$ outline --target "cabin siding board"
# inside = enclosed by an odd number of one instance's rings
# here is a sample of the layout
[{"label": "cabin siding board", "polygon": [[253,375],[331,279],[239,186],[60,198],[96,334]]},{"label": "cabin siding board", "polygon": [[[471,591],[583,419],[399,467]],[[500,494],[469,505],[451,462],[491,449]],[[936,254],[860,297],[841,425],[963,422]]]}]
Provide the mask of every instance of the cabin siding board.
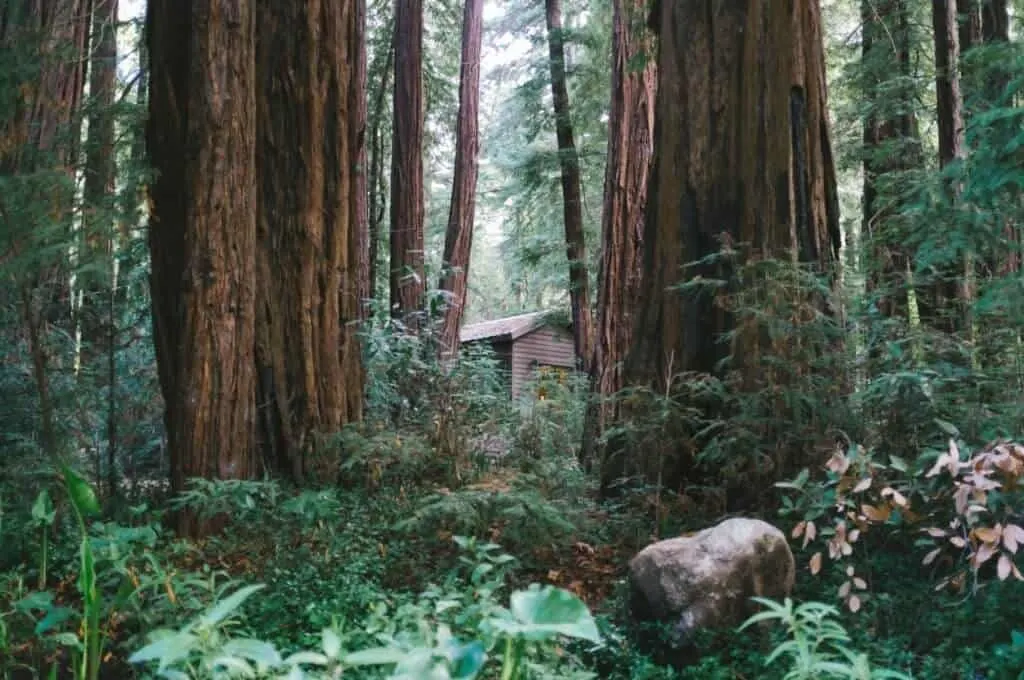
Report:
[{"label": "cabin siding board", "polygon": [[523,387],[534,380],[536,365],[548,365],[573,369],[575,365],[574,347],[571,335],[565,331],[550,327],[543,327],[517,338],[512,344],[512,375],[511,388],[513,400],[519,398]]}]

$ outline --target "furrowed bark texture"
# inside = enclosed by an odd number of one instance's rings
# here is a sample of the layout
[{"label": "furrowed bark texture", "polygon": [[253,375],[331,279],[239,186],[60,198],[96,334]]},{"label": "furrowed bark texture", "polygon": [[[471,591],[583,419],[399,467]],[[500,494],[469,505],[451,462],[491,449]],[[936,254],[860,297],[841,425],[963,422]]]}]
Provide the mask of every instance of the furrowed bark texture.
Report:
[{"label": "furrowed bark texture", "polygon": [[[650,386],[658,394],[670,393],[672,376],[684,371],[718,374],[718,361],[732,354],[732,368],[741,372],[745,384],[759,382],[761,346],[757,332],[740,332],[731,347],[720,342],[720,334],[733,330],[736,322],[709,294],[683,295],[675,287],[698,277],[731,279],[732,273],[723,265],[683,266],[737,243],[748,244],[755,256],[798,260],[826,273],[834,269],[840,244],[837,194],[828,125],[821,19],[817,0],[799,0],[783,5],[771,0],[705,1],[660,3],[652,23],[660,29],[654,167],[651,179],[644,238],[645,264],[634,346],[627,360],[627,383]],[[643,455],[619,450],[605,460],[601,474],[605,488],[621,475],[639,472],[656,479]],[[681,485],[692,472],[691,438],[683,436],[665,464],[658,467],[669,487]]]},{"label": "furrowed bark texture", "polygon": [[423,154],[424,134],[424,117],[422,76],[423,26],[423,0],[395,0],[395,37],[392,162],[390,196],[390,303],[392,315],[403,321],[411,331],[419,328],[424,290],[424,228],[425,212]]},{"label": "furrowed bark texture", "polygon": [[583,220],[579,158],[574,139],[566,72],[561,0],[545,0],[551,82],[561,174],[563,201],[563,215],[569,271],[569,285],[575,350],[577,359],[584,370],[588,370],[592,357],[592,324]]},{"label": "furrowed bark texture", "polygon": [[[0,48],[10,57],[17,55],[29,76],[16,84],[16,90],[6,94],[8,98],[0,124],[0,176],[8,176],[14,191],[0,196],[0,229],[5,235],[0,260],[11,266],[13,285],[5,285],[0,295],[1,301],[18,309],[27,339],[38,400],[40,445],[44,453],[55,456],[62,454],[50,386],[50,348],[47,343],[48,325],[67,321],[69,265],[64,249],[53,248],[53,241],[70,233],[74,197],[73,182],[78,163],[79,116],[84,84],[91,5],[87,0],[11,0],[0,7]],[[47,171],[54,173],[54,179],[42,178]]]},{"label": "furrowed bark texture", "polygon": [[[161,173],[152,185],[149,242],[152,260],[151,286],[155,340],[161,386],[166,406],[166,426],[170,453],[172,491],[181,491],[189,477],[243,479],[252,477],[256,469],[254,381],[256,208],[254,12],[247,0],[197,0],[185,7],[177,0],[150,0],[147,19],[148,43],[152,72],[148,142],[152,163]],[[179,516],[179,532],[195,535],[206,529],[187,513]]]},{"label": "furrowed bark texture", "polygon": [[361,202],[358,164],[361,156],[362,112],[358,62],[360,19],[356,3],[319,2],[293,3],[258,1],[257,163],[259,179],[257,341],[261,443],[271,466],[299,481],[330,483],[337,479],[337,449],[320,446],[318,437],[360,417],[362,406],[362,377],[356,328],[361,315],[361,276],[364,272]]},{"label": "furrowed bark texture", "polygon": [[[653,144],[655,98],[657,83],[655,44],[645,25],[646,0],[615,0],[612,66],[612,103],[609,122],[609,146],[604,191],[601,268],[599,272],[595,357],[593,369],[596,391],[603,395],[612,395],[623,387],[622,364],[633,340],[633,314],[637,303],[643,263],[643,236]],[[639,58],[644,66],[638,70],[634,65]]]},{"label": "furrowed bark texture", "polygon": [[462,54],[459,96],[459,111],[456,132],[456,144],[452,195],[444,247],[443,268],[439,288],[449,294],[441,328],[440,348],[443,355],[455,355],[459,346],[459,330],[466,300],[467,282],[474,226],[475,200],[478,172],[479,134],[479,86],[481,49],[483,26],[483,0],[465,0],[462,35]]},{"label": "furrowed bark texture", "polygon": [[[643,232],[653,145],[655,96],[657,84],[655,43],[646,26],[647,0],[613,0],[612,99],[608,127],[609,138],[603,202],[601,258],[598,276],[598,294],[591,378],[592,389],[600,401],[588,410],[584,444],[581,450],[585,464],[590,465],[596,454],[596,441],[608,422],[616,418],[615,399],[609,399],[624,387],[623,364],[633,340],[634,324],[633,314],[637,305],[643,262]],[[641,60],[642,68],[635,66]]]}]

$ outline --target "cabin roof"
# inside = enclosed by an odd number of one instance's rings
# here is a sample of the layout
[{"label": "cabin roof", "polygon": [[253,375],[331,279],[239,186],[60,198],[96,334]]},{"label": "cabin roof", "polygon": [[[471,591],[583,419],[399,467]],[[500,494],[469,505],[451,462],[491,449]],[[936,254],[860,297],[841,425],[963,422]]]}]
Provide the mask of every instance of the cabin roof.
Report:
[{"label": "cabin roof", "polygon": [[460,342],[464,343],[483,340],[496,341],[512,341],[529,333],[546,324],[548,312],[532,312],[463,326],[460,332]]}]

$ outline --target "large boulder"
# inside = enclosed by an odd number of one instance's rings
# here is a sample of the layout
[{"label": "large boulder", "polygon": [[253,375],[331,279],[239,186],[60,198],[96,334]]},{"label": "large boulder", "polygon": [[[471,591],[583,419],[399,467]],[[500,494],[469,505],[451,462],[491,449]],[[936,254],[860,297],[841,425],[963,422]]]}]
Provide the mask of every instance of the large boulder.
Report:
[{"label": "large boulder", "polygon": [[790,594],[795,581],[795,561],[785,536],[779,529],[761,520],[741,518],[732,518],[692,535],[660,541],[646,547],[633,558],[629,564],[630,608],[633,618],[638,621],[670,622],[675,626],[675,644],[686,647],[696,630],[736,626],[757,610],[757,605],[749,599],[756,596],[780,599]]}]

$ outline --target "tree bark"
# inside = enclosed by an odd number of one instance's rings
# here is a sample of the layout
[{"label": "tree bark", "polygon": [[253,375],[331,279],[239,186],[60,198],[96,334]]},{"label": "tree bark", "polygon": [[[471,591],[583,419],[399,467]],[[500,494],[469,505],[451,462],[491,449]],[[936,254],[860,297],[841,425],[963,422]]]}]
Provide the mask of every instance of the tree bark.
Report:
[{"label": "tree bark", "polygon": [[597,314],[591,381],[594,394],[604,400],[589,410],[583,452],[585,465],[594,459],[596,441],[607,423],[617,418],[613,400],[607,399],[624,388],[623,364],[633,341],[633,313],[637,306],[643,259],[643,236],[653,144],[657,76],[654,41],[646,26],[646,0],[613,0],[612,97],[608,127],[609,138],[603,202],[601,257],[598,278]]},{"label": "tree bark", "polygon": [[440,347],[442,355],[455,356],[459,347],[459,330],[466,300],[468,272],[473,238],[476,190],[478,174],[479,132],[479,86],[481,49],[483,26],[483,0],[465,0],[462,35],[462,55],[460,75],[459,102],[452,196],[446,233],[441,277],[439,288],[448,293],[441,330]]},{"label": "tree bark", "polygon": [[362,254],[365,202],[360,201],[364,102],[360,79],[362,20],[357,3],[279,2],[275,0],[258,0],[256,109],[258,136],[256,159],[259,180],[256,363],[259,379],[261,446],[272,467],[299,482],[334,483],[339,466],[336,447],[320,446],[320,435],[337,431],[342,425],[362,417],[362,376],[356,327],[362,315],[361,299],[366,262]]},{"label": "tree bark", "polygon": [[0,124],[0,173],[9,183],[8,190],[0,195],[0,229],[5,235],[0,255],[0,262],[12,278],[6,302],[18,308],[28,342],[38,401],[40,446],[45,454],[56,456],[63,454],[50,383],[51,348],[47,340],[49,322],[67,320],[69,267],[66,251],[74,206],[74,176],[79,164],[80,111],[85,79],[91,3],[87,0],[17,0],[6,3],[0,19],[0,49],[20,60],[23,73],[32,73],[34,77],[22,78],[9,96]]},{"label": "tree bark", "polygon": [[563,215],[569,271],[569,286],[576,358],[584,370],[588,370],[592,359],[592,326],[583,220],[579,158],[575,144],[568,91],[562,18],[561,0],[545,0],[551,82],[561,174],[563,201]]},{"label": "tree bark", "polygon": [[[152,263],[151,284],[157,361],[164,400],[173,492],[182,491],[188,478],[247,479],[255,474],[255,364],[251,355],[255,344],[257,175],[255,159],[256,119],[253,5],[245,0],[197,0],[184,7],[176,0],[149,0],[147,32],[152,78],[147,137],[151,160],[159,175],[151,186],[149,241]],[[185,512],[178,517],[178,532],[196,536],[210,528]]]},{"label": "tree bark", "polygon": [[[827,275],[835,269],[840,243],[838,202],[828,123],[821,21],[818,0],[798,0],[786,6],[760,0],[722,3],[717,0],[698,2],[661,2],[652,23],[660,29],[654,161],[644,235],[644,269],[634,344],[625,364],[627,384],[649,387],[658,394],[674,394],[674,377],[684,371],[721,376],[719,361],[727,357],[746,385],[764,384],[759,354],[769,349],[757,330],[736,329],[736,320],[711,294],[682,294],[677,284],[703,279],[734,279],[726,259],[686,266],[744,243],[756,258],[776,258],[804,263]],[[638,452],[613,449],[602,464],[602,486],[606,491],[617,478],[635,473],[676,489],[694,475],[694,433],[682,433],[667,443],[666,459],[652,462]],[[722,333],[738,330],[730,346],[721,342]]]},{"label": "tree bark", "polygon": [[423,0],[395,0],[395,37],[392,162],[390,196],[390,303],[392,315],[401,320],[410,331],[420,327],[424,288],[424,231],[425,207],[423,154],[424,136],[424,119],[422,69],[423,53]]}]

